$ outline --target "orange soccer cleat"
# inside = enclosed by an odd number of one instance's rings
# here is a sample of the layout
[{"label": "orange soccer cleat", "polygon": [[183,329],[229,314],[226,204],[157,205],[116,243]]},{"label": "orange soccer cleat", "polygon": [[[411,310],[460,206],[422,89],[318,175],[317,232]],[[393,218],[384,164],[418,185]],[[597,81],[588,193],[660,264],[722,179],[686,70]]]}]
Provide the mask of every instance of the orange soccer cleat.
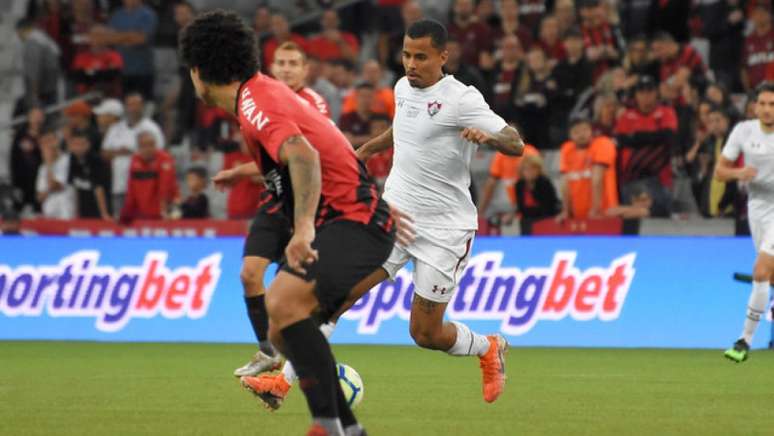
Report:
[{"label": "orange soccer cleat", "polygon": [[505,373],[505,354],[508,348],[507,342],[503,336],[499,335],[491,335],[487,337],[490,343],[490,346],[486,354],[480,357],[480,367],[482,371],[483,392],[484,400],[490,403],[495,401],[500,395],[504,389],[506,376]]},{"label": "orange soccer cleat", "polygon": [[284,399],[287,395],[290,389],[291,385],[287,382],[282,374],[274,375],[268,375],[264,374],[257,377],[246,376],[240,377],[240,382],[243,387],[252,393],[261,400],[265,407],[271,411],[275,411],[281,406]]},{"label": "orange soccer cleat", "polygon": [[310,428],[307,433],[307,436],[328,436],[328,432],[326,430],[322,425],[318,424],[313,424]]}]

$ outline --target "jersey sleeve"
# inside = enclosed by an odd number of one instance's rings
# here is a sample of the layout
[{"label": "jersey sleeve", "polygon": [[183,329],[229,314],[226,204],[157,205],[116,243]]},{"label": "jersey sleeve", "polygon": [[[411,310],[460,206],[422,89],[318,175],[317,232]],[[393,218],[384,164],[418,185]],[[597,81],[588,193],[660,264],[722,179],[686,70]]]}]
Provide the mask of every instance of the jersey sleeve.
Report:
[{"label": "jersey sleeve", "polygon": [[248,130],[253,138],[257,140],[275,162],[280,163],[279,153],[282,145],[288,138],[298,135],[302,135],[300,129],[296,123],[285,115],[277,111],[268,110],[264,109],[265,117],[265,121],[258,121],[260,128],[253,123],[248,124]]},{"label": "jersey sleeve", "polygon": [[742,152],[742,145],[745,138],[744,129],[742,124],[737,124],[732,131],[722,151],[722,156],[731,161],[736,161]]},{"label": "jersey sleeve", "polygon": [[607,167],[613,167],[615,164],[616,152],[614,143],[604,136],[596,139],[591,155],[592,164],[603,165]]},{"label": "jersey sleeve", "polygon": [[507,124],[504,119],[494,112],[485,101],[481,93],[475,88],[469,86],[462,95],[459,102],[459,111],[458,122],[460,128],[476,128],[489,133],[497,133],[507,126]]}]

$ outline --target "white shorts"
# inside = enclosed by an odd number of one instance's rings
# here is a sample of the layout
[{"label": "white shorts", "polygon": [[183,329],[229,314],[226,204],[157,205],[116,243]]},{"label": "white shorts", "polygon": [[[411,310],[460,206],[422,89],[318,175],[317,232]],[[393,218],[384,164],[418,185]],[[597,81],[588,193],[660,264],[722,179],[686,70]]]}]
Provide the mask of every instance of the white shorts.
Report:
[{"label": "white shorts", "polygon": [[415,241],[408,247],[395,244],[389,257],[383,266],[393,281],[397,272],[405,266],[409,261],[413,261],[414,267],[413,275],[414,293],[428,300],[440,303],[448,303],[457,287],[459,279],[464,271],[469,259],[475,231],[467,230],[417,228]]},{"label": "white shorts", "polygon": [[774,221],[766,221],[750,218],[749,221],[751,233],[756,252],[763,252],[774,257]]}]

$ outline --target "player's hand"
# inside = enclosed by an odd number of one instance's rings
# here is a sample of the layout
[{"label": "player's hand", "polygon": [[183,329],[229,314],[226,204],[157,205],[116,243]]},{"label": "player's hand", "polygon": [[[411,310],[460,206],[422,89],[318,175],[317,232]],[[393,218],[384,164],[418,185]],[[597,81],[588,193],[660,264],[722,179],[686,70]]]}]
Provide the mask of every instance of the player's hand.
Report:
[{"label": "player's hand", "polygon": [[748,182],[754,179],[757,175],[757,169],[756,169],[752,167],[746,166],[739,171],[739,175],[738,179],[743,182]]},{"label": "player's hand", "polygon": [[489,133],[479,129],[475,128],[464,128],[460,135],[465,140],[478,144],[488,144],[494,140],[493,136]]},{"label": "player's hand", "polygon": [[216,189],[222,192],[226,190],[235,184],[238,180],[236,173],[233,169],[219,171],[212,179],[213,184],[215,185]]},{"label": "player's hand", "polygon": [[407,246],[414,242],[416,234],[413,224],[413,219],[408,215],[392,205],[389,205],[391,218],[396,222],[396,242],[403,246]]},{"label": "player's hand", "polygon": [[355,150],[355,153],[358,160],[365,162],[370,158],[370,154],[365,150],[365,147],[361,146]]},{"label": "player's hand", "polygon": [[315,237],[315,230],[312,224],[308,226],[294,229],[294,233],[285,250],[288,267],[301,274],[307,274],[306,266],[318,260],[319,256],[318,251],[313,249],[311,245]]}]

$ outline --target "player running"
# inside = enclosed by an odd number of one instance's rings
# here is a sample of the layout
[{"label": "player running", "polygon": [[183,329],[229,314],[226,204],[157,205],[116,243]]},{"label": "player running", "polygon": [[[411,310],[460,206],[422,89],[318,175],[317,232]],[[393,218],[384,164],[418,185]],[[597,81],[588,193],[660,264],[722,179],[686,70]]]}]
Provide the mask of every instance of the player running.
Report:
[{"label": "player running", "polygon": [[[494,402],[501,393],[505,384],[504,361],[507,343],[501,335],[484,336],[472,331],[464,324],[457,322],[443,322],[443,315],[467,263],[477,223],[477,212],[469,194],[470,174],[469,167],[475,144],[483,144],[509,155],[520,155],[523,149],[523,143],[518,133],[488,107],[479,91],[443,74],[442,68],[447,58],[446,46],[447,30],[434,20],[420,20],[410,26],[404,38],[403,59],[406,75],[395,85],[396,113],[392,128],[362,146],[357,152],[362,161],[394,145],[395,151],[392,170],[386,181],[384,198],[412,217],[417,239],[407,246],[396,245],[387,261],[367,285],[367,289],[396,274],[409,260],[414,263],[414,296],[410,317],[410,333],[417,344],[424,348],[444,351],[454,356],[473,355],[479,357],[483,378],[483,395],[486,402]],[[265,392],[282,397],[287,394],[286,383],[282,376],[262,375],[260,379]]]},{"label": "player running", "polygon": [[[723,182],[735,180],[748,184],[748,217],[757,257],[754,265],[752,291],[749,298],[746,317],[741,337],[724,354],[726,358],[738,363],[747,360],[752,339],[761,318],[768,307],[770,282],[774,277],[774,202],[771,197],[774,187],[774,83],[764,82],[756,88],[755,114],[759,118],[738,123],[732,131],[718,161],[715,171],[715,178]],[[736,169],[734,165],[740,155],[744,155],[745,167]]]},{"label": "player running", "polygon": [[[259,351],[244,365],[233,372],[236,377],[253,376],[263,372],[279,368],[282,358],[274,349],[267,339],[268,329],[268,319],[264,298],[264,279],[265,271],[272,262],[279,262],[285,247],[290,238],[290,223],[272,192],[264,190],[259,200],[257,213],[251,224],[244,246],[242,268],[240,274],[248,316],[259,345]],[[325,116],[330,116],[327,104],[323,97],[305,85],[308,69],[306,55],[298,45],[292,42],[285,42],[277,48],[271,68],[272,74]],[[243,178],[258,171],[255,163],[251,162],[231,169],[221,171],[212,179],[218,188],[225,189]],[[291,381],[295,376],[291,365],[286,364],[284,371]],[[333,324],[320,326],[327,338],[331,335]],[[274,404],[271,400],[266,404],[273,408]]]},{"label": "player running", "polygon": [[335,361],[329,345],[312,316],[325,320],[340,310],[351,294],[364,292],[359,284],[374,273],[388,257],[394,243],[394,228],[387,204],[378,198],[375,183],[369,178],[344,135],[316,109],[305,103],[285,85],[258,72],[256,36],[235,13],[217,10],[200,15],[182,31],[180,42],[182,60],[189,67],[197,95],[207,103],[228,111],[238,118],[246,144],[262,171],[268,187],[275,195],[292,226],[292,234],[284,252],[286,260],[266,292],[266,307],[269,318],[269,339],[291,361],[298,372],[313,420],[309,435],[365,435],[346,402],[335,374]]}]

